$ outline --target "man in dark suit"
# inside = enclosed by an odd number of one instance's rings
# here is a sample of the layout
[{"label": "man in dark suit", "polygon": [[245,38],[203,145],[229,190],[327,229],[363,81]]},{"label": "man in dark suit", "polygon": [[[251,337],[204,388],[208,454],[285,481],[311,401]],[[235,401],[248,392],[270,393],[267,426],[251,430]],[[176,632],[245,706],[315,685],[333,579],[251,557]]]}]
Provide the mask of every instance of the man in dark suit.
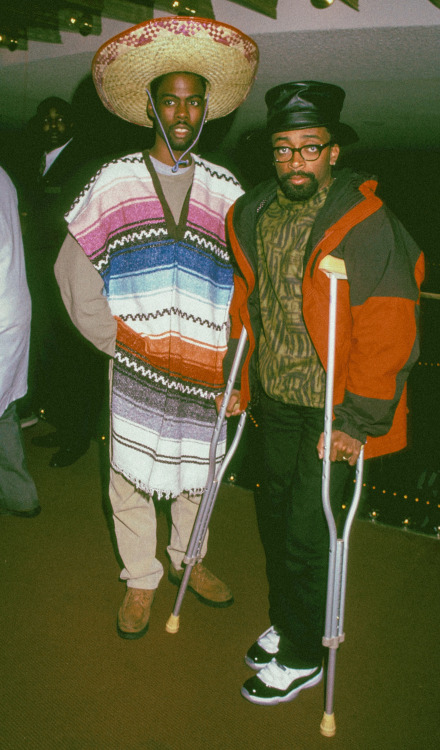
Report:
[{"label": "man in dark suit", "polygon": [[30,259],[28,266],[34,313],[34,350],[36,354],[36,399],[46,418],[57,430],[46,435],[35,437],[32,442],[41,447],[52,447],[58,449],[49,462],[51,467],[60,468],[72,464],[88,450],[91,438],[96,430],[105,387],[105,363],[103,358],[80,336],[68,317],[60,297],[53,270],[55,260],[66,233],[64,214],[97,167],[86,159],[86,146],[75,129],[72,108],[66,101],[57,97],[51,97],[41,102],[37,109],[36,122],[43,148],[33,190],[33,207],[29,229]]}]

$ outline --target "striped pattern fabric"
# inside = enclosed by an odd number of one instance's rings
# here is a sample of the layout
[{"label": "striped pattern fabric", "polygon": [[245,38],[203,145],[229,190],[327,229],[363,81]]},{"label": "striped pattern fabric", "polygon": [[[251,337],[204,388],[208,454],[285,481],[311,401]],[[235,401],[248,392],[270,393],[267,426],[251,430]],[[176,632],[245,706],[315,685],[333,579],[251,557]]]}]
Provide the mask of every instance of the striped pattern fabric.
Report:
[{"label": "striped pattern fabric", "polygon": [[[110,308],[118,323],[111,401],[112,430],[111,441],[112,466],[140,489],[161,498],[177,497],[183,490],[195,495],[203,492],[207,480],[209,447],[216,418],[215,397],[223,388],[222,363],[227,344],[228,311],[232,293],[232,273],[225,241],[224,218],[229,207],[243,192],[230,172],[197,157],[186,222],[181,221],[177,228],[165,219],[164,209],[154,189],[152,178],[141,153],[106,164],[79,197],[67,217],[69,229],[102,277]],[[218,461],[224,455],[225,437],[219,442]]]}]

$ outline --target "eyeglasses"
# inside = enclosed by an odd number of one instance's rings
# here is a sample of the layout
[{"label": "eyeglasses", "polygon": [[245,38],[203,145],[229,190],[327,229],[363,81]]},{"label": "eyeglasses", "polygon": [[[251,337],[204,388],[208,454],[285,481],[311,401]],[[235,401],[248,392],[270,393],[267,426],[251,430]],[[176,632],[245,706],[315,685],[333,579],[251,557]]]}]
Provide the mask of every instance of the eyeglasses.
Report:
[{"label": "eyeglasses", "polygon": [[274,158],[274,162],[287,163],[293,159],[295,152],[298,152],[303,160],[308,161],[314,161],[318,159],[324,149],[331,145],[334,141],[330,141],[324,144],[307,144],[299,148],[293,148],[286,146],[278,146],[273,148]]}]

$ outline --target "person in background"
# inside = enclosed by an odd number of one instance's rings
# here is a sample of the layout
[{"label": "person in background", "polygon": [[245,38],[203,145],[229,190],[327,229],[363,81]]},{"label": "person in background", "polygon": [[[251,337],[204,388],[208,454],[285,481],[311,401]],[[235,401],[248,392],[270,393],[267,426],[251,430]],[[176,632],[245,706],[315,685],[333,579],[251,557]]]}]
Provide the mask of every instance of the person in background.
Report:
[{"label": "person in background", "polygon": [[418,299],[424,272],[423,255],[403,226],[376,195],[377,179],[348,169],[335,171],[341,147],[358,139],[352,128],[339,121],[345,92],[334,84],[311,81],[282,83],[266,93],[267,131],[271,141],[276,177],[255,187],[238,200],[228,215],[229,236],[237,267],[230,357],[243,323],[251,345],[241,373],[241,393],[235,390],[228,405],[228,414],[243,410],[251,397],[261,432],[263,472],[256,500],[257,520],[266,557],[269,588],[269,627],[257,638],[244,657],[247,665],[257,673],[242,686],[242,695],[253,704],[270,705],[292,700],[302,690],[321,681],[329,545],[328,530],[321,499],[324,412],[329,304],[329,280],[318,265],[329,253],[345,262],[348,281],[339,281],[333,425],[330,452],[333,502],[340,503],[351,466],[355,465],[364,444],[365,459],[396,451],[406,446],[406,379],[418,356]]},{"label": "person in background", "polygon": [[[171,523],[169,580],[178,586],[183,574],[182,563],[208,476],[209,446],[216,420],[215,397],[223,388],[222,359],[227,347],[228,311],[233,285],[225,234],[225,213],[243,191],[232,173],[197,156],[195,150],[205,119],[225,116],[241,104],[253,83],[259,54],[254,42],[232,26],[205,19],[176,17],[150,20],[124,32],[103,45],[94,57],[93,74],[99,95],[110,111],[134,123],[156,128],[154,143],[149,152],[131,154],[105,165],[79,197],[67,217],[69,233],[57,259],[55,272],[68,313],[84,336],[112,358],[110,495],[119,550],[124,566],[121,577],[128,585],[117,619],[117,633],[124,639],[137,639],[147,632],[155,592],[163,575],[163,565],[156,556],[156,513],[154,501],[170,500]],[[204,604],[224,608],[234,602],[231,590],[200,561],[192,569],[188,586]],[[219,445],[219,461],[225,446],[225,429]],[[206,555],[206,537],[201,557]]]},{"label": "person in background", "polygon": [[53,272],[53,266],[60,247],[66,235],[64,215],[83,186],[96,169],[96,162],[87,162],[83,143],[75,128],[72,108],[69,103],[57,97],[48,97],[37,108],[36,125],[41,137],[44,150],[39,164],[39,174],[35,176],[32,204],[29,214],[25,245],[29,281],[34,310],[31,339],[31,365],[32,397],[34,409],[42,412],[55,431],[32,438],[33,445],[56,449],[48,465],[54,468],[61,468],[72,464],[88,450],[91,438],[96,435],[106,387],[105,379],[106,361],[78,333],[66,313]]},{"label": "person in background", "polygon": [[15,402],[26,394],[31,316],[31,301],[27,283],[17,195],[14,185],[5,171],[0,167],[0,514],[28,518],[36,517],[41,511],[35,484],[27,469],[20,423]]}]

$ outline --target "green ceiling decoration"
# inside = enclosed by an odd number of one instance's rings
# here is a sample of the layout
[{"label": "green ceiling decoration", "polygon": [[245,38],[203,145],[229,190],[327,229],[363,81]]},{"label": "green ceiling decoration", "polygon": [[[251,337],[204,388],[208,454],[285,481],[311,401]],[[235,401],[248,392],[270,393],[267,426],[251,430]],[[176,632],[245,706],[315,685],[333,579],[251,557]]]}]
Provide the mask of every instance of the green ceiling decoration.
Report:
[{"label": "green ceiling decoration", "polygon": [[340,0],[347,5],[357,11],[359,11],[359,0]]},{"label": "green ceiling decoration", "polygon": [[[29,41],[34,41],[58,44],[62,43],[61,32],[79,33],[84,36],[101,34],[101,17],[127,22],[134,25],[154,16],[154,11],[162,11],[179,15],[195,15],[208,18],[215,18],[211,0],[71,0],[0,0],[0,47],[5,47],[13,51],[17,49],[27,49]],[[276,20],[278,0],[229,0],[231,2],[267,16]],[[333,5],[335,1],[343,3],[356,11],[362,10],[362,3],[368,0],[309,0],[316,9],[324,9]],[[426,0],[436,7],[440,9],[440,0]]]},{"label": "green ceiling decoration", "polygon": [[[133,25],[153,17],[155,10],[187,16],[194,15],[207,18],[215,18],[211,0],[71,0],[0,0],[0,46],[9,48],[12,52],[16,49],[27,49],[29,40],[57,44],[62,44],[61,32],[79,33],[84,36],[101,34],[101,17],[127,22]],[[278,0],[231,0],[235,3],[276,19],[276,8]]]}]

